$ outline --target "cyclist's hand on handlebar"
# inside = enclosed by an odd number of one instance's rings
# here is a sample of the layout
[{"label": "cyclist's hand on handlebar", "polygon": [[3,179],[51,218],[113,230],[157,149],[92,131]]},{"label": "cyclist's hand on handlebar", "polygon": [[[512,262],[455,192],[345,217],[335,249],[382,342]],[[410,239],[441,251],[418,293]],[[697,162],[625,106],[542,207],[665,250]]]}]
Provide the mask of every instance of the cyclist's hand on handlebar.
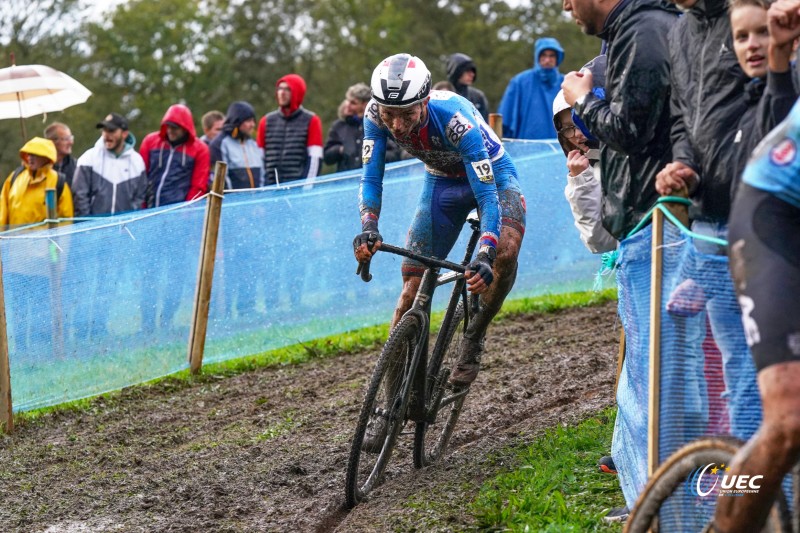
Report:
[{"label": "cyclist's hand on handlebar", "polygon": [[492,266],[494,261],[495,249],[486,247],[489,250],[479,252],[475,260],[470,263],[465,274],[468,290],[474,294],[480,294],[487,291],[493,280],[493,275]]},{"label": "cyclist's hand on handlebar", "polygon": [[382,236],[376,231],[365,231],[355,236],[353,243],[355,258],[361,263],[369,262],[374,252],[379,249],[382,241]]}]

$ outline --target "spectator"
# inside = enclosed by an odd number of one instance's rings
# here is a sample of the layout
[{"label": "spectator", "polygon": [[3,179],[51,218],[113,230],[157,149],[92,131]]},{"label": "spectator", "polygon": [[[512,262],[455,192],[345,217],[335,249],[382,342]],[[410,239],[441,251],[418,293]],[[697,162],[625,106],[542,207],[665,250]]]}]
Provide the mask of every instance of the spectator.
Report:
[{"label": "spectator", "polygon": [[518,74],[509,82],[499,106],[499,112],[503,117],[503,136],[507,138],[520,139],[551,139],[556,137],[550,113],[551,107],[564,77],[557,69],[564,59],[564,52],[559,42],[550,36],[536,40],[534,47],[534,67]]},{"label": "spectator", "polygon": [[[246,101],[236,101],[229,106],[221,133],[211,143],[210,147],[212,164],[223,160],[227,165],[225,189],[251,189],[264,186],[263,161],[263,152],[252,137],[256,124],[256,116],[253,107]],[[235,299],[238,318],[252,317],[255,309],[255,294],[262,277],[256,274],[258,267],[258,254],[253,248],[260,245],[261,228],[257,225],[245,224],[235,228],[235,238],[225,239],[226,235],[233,235],[222,227],[221,244],[224,256],[221,266],[229,271],[225,279],[224,292],[225,298],[221,309],[227,319],[232,318],[232,311]]]},{"label": "spectator", "polygon": [[[119,114],[111,112],[95,126],[103,131],[95,145],[84,153],[78,160],[73,186],[76,216],[111,215],[141,209],[145,201],[147,178],[143,159],[135,149],[135,136],[129,131],[127,118]],[[115,238],[131,239],[125,234],[112,235],[109,231],[104,261],[87,261],[68,270],[68,277],[77,274],[89,283],[67,283],[65,288],[74,287],[84,290],[88,288],[90,293],[77,295],[69,305],[75,305],[75,311],[72,317],[73,333],[76,341],[85,341],[90,335],[95,340],[107,335],[109,310],[116,297],[116,288],[127,263],[124,254],[127,246],[114,243]]]},{"label": "spectator", "polygon": [[[603,195],[603,227],[615,238],[622,240],[647,213],[656,200],[655,175],[671,157],[669,101],[670,94],[668,34],[678,15],[678,10],[657,0],[564,0],[564,10],[570,12],[585,34],[597,36],[608,43],[606,54],[605,98],[600,98],[593,89],[593,75],[591,71],[567,73],[562,84],[565,99],[588,129],[601,142],[600,173]],[[634,444],[623,440],[615,429],[612,451],[627,503],[631,506],[647,477],[646,461],[622,464],[617,458],[617,451]],[[627,379],[621,379],[617,395],[629,394],[637,406],[646,409],[647,400],[640,383],[627,383]],[[624,412],[620,408],[616,425],[625,424],[642,432],[640,412]],[[611,510],[605,518],[610,521],[621,521],[628,517],[628,507]],[[623,370],[624,378],[632,365],[637,366],[644,363],[626,357]],[[620,305],[630,300],[632,295],[620,290]],[[630,334],[630,324],[625,324],[626,333]]]},{"label": "spectator", "polygon": [[52,168],[63,175],[66,182],[71,188],[76,168],[76,161],[71,155],[74,142],[74,137],[70,129],[66,124],[59,122],[53,122],[44,130],[44,136],[53,142],[56,148],[57,154],[57,160]]},{"label": "spectator", "polygon": [[210,161],[208,146],[201,142],[196,136],[191,110],[183,104],[175,104],[170,107],[163,117],[160,130],[149,134],[144,138],[140,150],[147,171],[148,181],[147,207],[156,207],[195,199],[207,193]]},{"label": "spectator", "polygon": [[[54,170],[53,166],[57,159],[57,151],[52,140],[34,137],[24,145],[20,151],[22,165],[13,171],[4,182],[0,196],[0,224],[17,226],[37,223],[46,220],[45,189],[55,188],[57,192],[57,213],[59,218],[73,218],[73,208],[71,191],[63,176]],[[50,324],[52,318],[49,305],[42,303],[51,301],[50,282],[47,272],[32,272],[27,269],[15,269],[13,260],[5,265],[5,274],[8,278],[7,291],[7,307],[14,310],[14,326],[10,334],[16,353],[25,354],[30,347],[39,350],[47,349],[51,339],[49,329],[43,333],[40,324]],[[42,256],[48,254],[47,243],[32,242],[26,250],[23,264],[28,265],[33,256]]]},{"label": "spectator", "polygon": [[0,225],[26,225],[44,221],[47,217],[45,202],[45,189],[53,188],[57,189],[57,212],[59,218],[72,218],[74,213],[71,190],[65,182],[65,178],[53,169],[57,156],[57,152],[54,143],[48,139],[34,137],[24,145],[20,151],[22,165],[13,171],[4,182],[0,198]]},{"label": "spectator", "polygon": [[212,166],[218,161],[222,161],[227,164],[226,189],[241,189],[264,187],[264,178],[262,165],[263,153],[252,137],[255,127],[256,118],[254,109],[248,102],[238,101],[231,104],[228,108],[220,134],[210,143],[210,155]]},{"label": "spectator", "polygon": [[[727,240],[730,209],[738,177],[751,150],[766,133],[787,115],[795,99],[789,66],[791,42],[780,44],[785,50],[781,58],[777,58],[767,31],[766,4],[738,10],[737,17],[757,15],[754,22],[741,20],[734,39],[726,0],[683,0],[677,3],[688,10],[670,34],[671,50],[673,161],[658,174],[656,186],[659,193],[668,194],[685,189],[691,193],[693,204],[690,210],[691,228],[696,235]],[[714,339],[721,353],[732,435],[743,440],[752,432],[751,399],[758,396],[754,373],[741,324],[730,320],[731,310],[737,307],[727,265],[723,262],[698,255],[694,265],[685,274],[687,279],[679,285],[674,294],[676,308],[692,294],[699,310],[707,311]],[[749,77],[767,78],[767,63],[780,62],[782,71],[769,73],[770,87],[757,123],[753,111],[748,112],[750,95],[758,102],[764,81],[755,81],[746,87]],[[702,239],[694,239],[693,243],[701,254],[727,255],[727,247]],[[707,49],[721,50],[719,54],[702,54]],[[696,326],[687,335],[701,335]],[[746,130],[739,125],[745,115],[749,117],[744,123]]]},{"label": "spectator", "polygon": [[[182,104],[173,104],[165,113],[159,131],[148,134],[142,142],[140,153],[144,161],[147,174],[147,185],[146,204],[148,208],[158,207],[195,199],[207,193],[210,168],[209,147],[196,136],[192,114],[189,108]],[[182,235],[168,233],[164,235],[160,249],[152,250],[153,260],[144,274],[143,289],[141,293],[142,332],[149,337],[155,329],[156,302],[161,301],[160,328],[167,331],[172,325],[172,320],[179,306],[182,295],[193,276],[182,271],[186,264],[191,264],[190,254],[194,254],[197,250],[189,250]]]},{"label": "spectator", "polygon": [[264,149],[264,164],[267,184],[279,184],[304,179],[310,184],[314,181],[321,167],[323,154],[322,131],[322,122],[316,114],[303,108],[302,104],[306,91],[305,81],[298,74],[288,74],[277,81],[276,88],[276,97],[279,108],[263,117],[259,123],[257,138],[258,145]]},{"label": "spectator", "polygon": [[[360,83],[350,87],[346,93],[345,104],[338,120],[333,123],[324,148],[324,160],[326,164],[335,165],[338,172],[362,168],[362,143],[364,134],[363,121],[366,106],[371,98],[371,90],[366,84]],[[390,147],[387,147],[386,162],[398,161],[400,157],[400,150],[393,141]]]},{"label": "spectator", "polygon": [[139,153],[134,150],[135,138],[128,128],[128,122],[125,117],[116,113],[110,113],[102,121],[97,123],[97,128],[102,130],[102,134],[93,147],[88,150],[79,158],[73,186],[75,210],[76,216],[86,216],[114,214],[140,209],[144,204],[147,185],[147,178],[144,161]]},{"label": "spectator", "polygon": [[[585,246],[594,254],[615,250],[619,242],[602,227],[602,194],[599,175],[599,153],[597,140],[590,140],[573,122],[570,108],[560,91],[553,103],[553,119],[559,142],[567,158],[568,175],[565,195],[570,205],[576,227]],[[601,64],[605,69],[605,60]]]},{"label": "spectator", "polygon": [[213,110],[204,114],[201,119],[202,128],[204,133],[199,139],[208,145],[218,136],[222,129],[225,118],[221,111]]},{"label": "spectator", "polygon": [[434,90],[441,90],[446,91],[455,92],[455,88],[453,84],[446,80],[444,80],[435,83],[432,88]]},{"label": "spectator", "polygon": [[489,104],[484,92],[472,86],[477,79],[477,69],[471,57],[461,53],[454,53],[448,58],[446,67],[448,79],[454,87],[453,91],[462,96],[474,104],[476,108],[480,113],[485,121],[488,121],[489,108]]}]

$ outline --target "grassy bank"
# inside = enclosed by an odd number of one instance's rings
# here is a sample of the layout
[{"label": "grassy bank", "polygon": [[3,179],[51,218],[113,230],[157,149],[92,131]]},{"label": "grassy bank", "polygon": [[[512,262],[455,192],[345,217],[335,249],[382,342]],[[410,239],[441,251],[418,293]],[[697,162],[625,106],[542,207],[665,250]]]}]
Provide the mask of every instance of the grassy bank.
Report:
[{"label": "grassy bank", "polygon": [[619,524],[606,524],[602,519],[610,508],[625,505],[616,476],[600,473],[596,466],[598,458],[609,453],[614,423],[615,409],[608,409],[574,427],[559,427],[549,430],[531,444],[516,451],[516,464],[508,471],[485,483],[470,509],[483,529],[502,531],[573,532],[600,531],[619,532]]}]

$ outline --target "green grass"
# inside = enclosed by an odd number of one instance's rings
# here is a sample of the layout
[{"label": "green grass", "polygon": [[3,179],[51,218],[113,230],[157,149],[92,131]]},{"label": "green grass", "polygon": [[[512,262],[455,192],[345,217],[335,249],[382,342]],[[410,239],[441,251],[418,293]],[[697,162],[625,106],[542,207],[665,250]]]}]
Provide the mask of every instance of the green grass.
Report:
[{"label": "green grass", "polygon": [[[262,368],[303,363],[315,359],[373,349],[378,352],[388,335],[388,323],[364,328],[303,343],[299,343],[245,357],[204,365],[200,375],[193,375],[186,369],[164,377],[158,378],[116,391],[85,399],[77,400],[15,414],[15,423],[22,424],[36,419],[47,413],[63,411],[90,411],[97,408],[95,398],[101,397],[106,401],[112,401],[124,394],[134,394],[149,387],[157,386],[164,390],[177,390],[198,382],[214,382],[219,379]],[[501,321],[507,318],[524,314],[552,312],[563,309],[601,304],[616,299],[616,291],[612,289],[599,292],[580,292],[546,295],[507,301],[495,320]],[[124,358],[163,355],[163,350],[152,349],[144,351],[133,350]],[[432,328],[435,332],[440,325],[444,312],[437,312],[432,315]],[[87,372],[86,368],[73,366],[72,371]],[[60,380],[66,379],[62,374]]]},{"label": "green grass", "polygon": [[482,529],[499,531],[550,532],[619,531],[619,525],[605,524],[602,518],[610,508],[625,505],[616,476],[600,473],[596,466],[598,458],[609,453],[615,417],[615,409],[608,409],[574,427],[559,427],[549,430],[531,444],[516,451],[516,463],[514,468],[483,484],[478,496],[472,504],[471,511]]}]

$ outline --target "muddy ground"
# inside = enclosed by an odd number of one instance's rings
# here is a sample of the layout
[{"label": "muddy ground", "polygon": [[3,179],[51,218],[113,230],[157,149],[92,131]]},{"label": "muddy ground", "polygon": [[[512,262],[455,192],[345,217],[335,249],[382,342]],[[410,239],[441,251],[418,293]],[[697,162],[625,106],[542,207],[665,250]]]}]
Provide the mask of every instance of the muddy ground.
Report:
[{"label": "muddy ground", "polygon": [[[15,434],[0,438],[0,532],[204,532],[452,530],[476,529],[477,522],[466,509],[482,482],[510,465],[509,446],[528,441],[548,427],[575,422],[610,404],[619,338],[614,303],[601,306],[505,319],[489,328],[483,370],[468,397],[446,460],[425,470],[413,469],[410,450],[414,434],[401,435],[401,445],[390,463],[386,481],[369,500],[348,513],[343,508],[343,488],[348,449],[366,383],[376,356],[374,351],[315,360],[298,366],[262,369],[232,377],[186,382],[167,381],[153,386],[130,388],[108,399],[97,399],[88,411],[55,413],[21,425]],[[422,500],[436,505],[419,506]]]}]

